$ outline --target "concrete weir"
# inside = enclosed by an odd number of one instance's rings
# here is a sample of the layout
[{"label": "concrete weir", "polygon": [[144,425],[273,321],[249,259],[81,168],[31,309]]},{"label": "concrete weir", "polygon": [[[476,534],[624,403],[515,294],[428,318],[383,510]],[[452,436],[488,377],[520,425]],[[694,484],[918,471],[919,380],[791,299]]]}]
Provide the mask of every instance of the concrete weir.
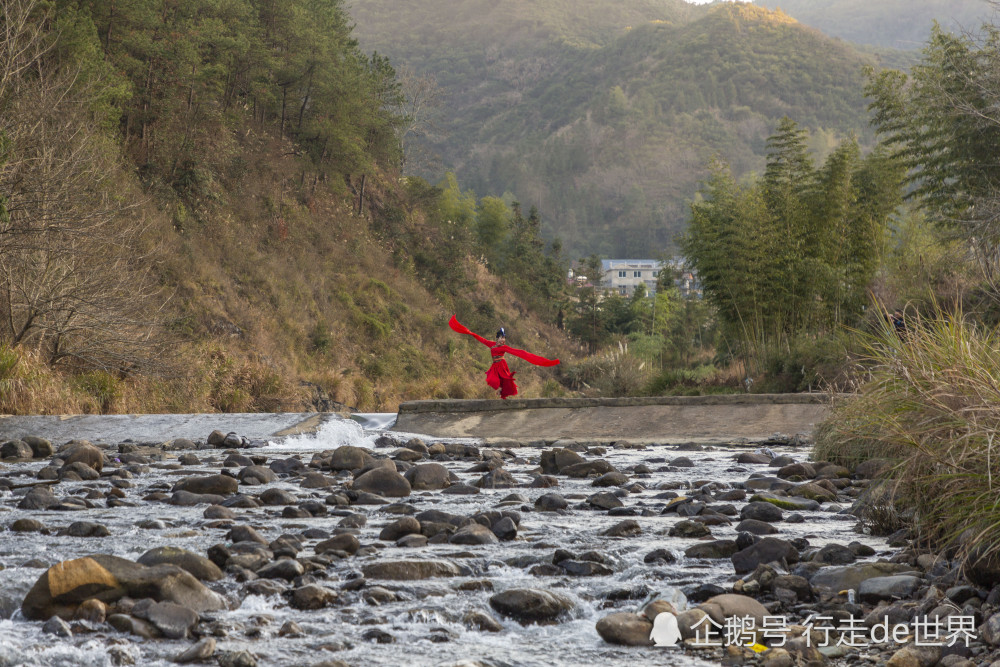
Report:
[{"label": "concrete weir", "polygon": [[654,441],[667,444],[685,442],[713,442],[744,439],[760,442],[777,433],[785,435],[809,434],[827,414],[830,398],[829,394],[745,394],[683,397],[588,398],[566,398],[495,400],[432,400],[401,403],[394,430],[443,437],[493,437],[523,439],[600,438]]},{"label": "concrete weir", "polygon": [[336,413],[264,413],[230,414],[207,413],[199,414],[84,415],[30,416],[0,415],[0,441],[32,435],[45,437],[58,444],[73,439],[86,439],[98,442],[119,442],[129,439],[140,442],[158,442],[178,438],[204,441],[212,430],[232,431],[254,440],[264,440],[292,435],[317,432],[323,424],[332,419],[340,419],[349,416]]}]

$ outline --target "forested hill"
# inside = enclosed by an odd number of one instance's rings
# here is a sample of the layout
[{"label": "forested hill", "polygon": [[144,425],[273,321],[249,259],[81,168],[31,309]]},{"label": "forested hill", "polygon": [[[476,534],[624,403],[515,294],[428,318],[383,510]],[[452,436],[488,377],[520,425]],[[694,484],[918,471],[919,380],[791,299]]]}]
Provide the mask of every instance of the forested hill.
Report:
[{"label": "forested hill", "polygon": [[945,31],[977,31],[982,23],[993,17],[995,9],[987,0],[838,0],[753,0],[756,4],[773,9],[779,8],[803,23],[817,28],[828,34],[856,43],[910,50],[920,50],[927,41],[932,25],[936,20]]},{"label": "forested hill", "polygon": [[[713,155],[723,156],[739,173],[762,168],[766,138],[786,114],[813,132],[812,145],[822,156],[839,139],[853,132],[868,138],[861,68],[874,59],[781,13],[743,4],[694,5],[668,1],[624,4],[595,0],[585,3],[572,22],[561,20],[562,12],[549,3],[489,4],[479,0],[406,2],[403,6],[384,0],[356,0],[353,11],[361,46],[387,53],[394,62],[436,77],[444,100],[434,129],[421,138],[441,157],[437,165],[411,163],[410,168],[432,174],[444,167],[458,170],[463,182],[481,194],[509,192],[547,213],[548,233],[562,237],[571,255],[595,252],[615,256],[642,256],[668,248],[686,220],[687,204]],[[500,10],[517,19],[510,22],[489,19]]]},{"label": "forested hill", "polygon": [[[360,48],[351,33],[351,20],[340,0],[175,0],[4,0],[0,14],[0,413],[253,411],[336,407],[337,402],[365,410],[393,410],[400,400],[491,395],[481,378],[490,361],[481,346],[450,332],[445,323],[453,312],[475,330],[489,332],[504,323],[516,341],[541,354],[565,358],[575,347],[554,325],[554,302],[548,290],[564,284],[565,268],[557,251],[547,252],[538,236],[540,217],[497,200],[486,205],[491,219],[476,236],[476,199],[400,175],[404,98],[391,63]],[[537,395],[558,369],[525,376],[524,390]]]}]

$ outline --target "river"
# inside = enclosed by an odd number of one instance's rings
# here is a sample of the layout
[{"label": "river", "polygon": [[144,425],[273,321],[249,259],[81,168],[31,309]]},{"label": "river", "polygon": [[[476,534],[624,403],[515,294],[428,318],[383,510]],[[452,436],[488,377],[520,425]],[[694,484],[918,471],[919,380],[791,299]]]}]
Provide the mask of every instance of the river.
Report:
[{"label": "river", "polygon": [[[683,550],[698,540],[669,537],[666,533],[679,517],[658,514],[666,501],[654,497],[670,489],[682,492],[710,484],[739,487],[752,472],[769,472],[766,466],[735,465],[734,456],[748,446],[735,444],[679,453],[675,445],[628,449],[607,448],[604,458],[646,488],[621,498],[643,528],[640,537],[607,538],[598,533],[625,518],[586,508],[582,501],[595,491],[590,480],[561,477],[555,488],[483,489],[479,495],[450,495],[437,492],[414,492],[407,501],[418,510],[439,509],[462,516],[500,507],[521,512],[518,539],[483,546],[431,545],[412,550],[377,540],[382,526],[400,517],[377,505],[332,509],[329,517],[283,519],[280,506],[237,510],[237,522],[250,524],[269,539],[314,529],[331,532],[343,515],[362,511],[368,519],[358,536],[363,545],[376,544],[378,553],[336,561],[321,583],[335,589],[355,577],[366,562],[394,558],[437,558],[451,560],[463,567],[463,577],[412,582],[371,581],[394,594],[375,605],[356,594],[342,593],[341,604],[314,611],[295,610],[280,596],[244,595],[242,585],[229,576],[211,586],[229,597],[234,609],[214,614],[210,626],[221,650],[249,649],[263,665],[311,665],[326,660],[342,660],[350,665],[504,665],[559,667],[575,665],[713,664],[674,649],[620,647],[604,643],[595,630],[595,622],[612,610],[636,609],[654,591],[668,597],[707,582],[729,587],[737,579],[729,560],[710,561],[684,558]],[[81,667],[127,664],[168,665],[191,641],[145,640],[115,632],[105,625],[93,628],[78,625],[71,640],[41,633],[41,623],[23,620],[19,602],[48,565],[97,552],[135,559],[154,546],[176,546],[204,555],[210,546],[225,541],[226,526],[203,518],[204,506],[180,507],[142,500],[149,492],[165,490],[181,476],[217,473],[226,455],[222,450],[198,450],[199,465],[181,466],[175,458],[185,452],[164,452],[162,460],[127,467],[134,473],[123,499],[134,506],[109,508],[100,496],[111,488],[106,477],[93,482],[62,482],[54,489],[58,496],[93,497],[89,507],[70,512],[17,510],[22,490],[0,489],[0,525],[7,527],[21,517],[41,520],[52,534],[4,532],[0,548],[0,664]],[[493,593],[514,587],[540,587],[559,592],[575,601],[573,613],[557,625],[523,625],[494,613],[503,627],[496,634],[467,628],[462,619],[468,611],[491,612],[488,600]],[[373,448],[375,440],[391,422],[391,415],[366,415],[327,423],[318,433],[289,437],[239,453],[277,458],[299,457],[307,464],[314,453],[344,445]],[[838,512],[844,507],[826,504],[823,510],[804,513],[803,523],[781,523],[781,538],[806,538],[812,546],[861,540],[883,555],[889,552],[883,540],[854,533],[854,517]],[[578,553],[595,550],[604,555],[615,574],[595,577],[537,576],[528,573],[531,564],[549,562],[558,547]],[[520,482],[529,482],[542,450],[519,447],[504,465]],[[59,529],[81,519],[105,525],[111,533],[107,538],[78,538],[56,535]],[[566,513],[535,512],[534,498],[555,490],[571,503]],[[47,461],[3,464],[3,474],[25,484]],[[271,485],[295,493],[300,500],[325,498],[331,490],[306,490],[286,478]],[[440,461],[469,484],[481,477],[468,460]],[[657,548],[670,549],[679,559],[671,565],[651,566],[643,562],[644,555]],[[683,453],[694,461],[693,468],[673,468],[666,462]],[[278,636],[287,620],[300,625],[302,636]],[[733,526],[712,526],[715,539],[735,538]],[[807,449],[774,447],[776,453],[807,459]],[[375,627],[392,643],[376,643],[362,637]],[[255,494],[263,487],[243,487],[241,491]],[[305,554],[319,539],[308,538]],[[651,472],[631,472],[641,464]],[[512,493],[524,497],[505,502]]]}]

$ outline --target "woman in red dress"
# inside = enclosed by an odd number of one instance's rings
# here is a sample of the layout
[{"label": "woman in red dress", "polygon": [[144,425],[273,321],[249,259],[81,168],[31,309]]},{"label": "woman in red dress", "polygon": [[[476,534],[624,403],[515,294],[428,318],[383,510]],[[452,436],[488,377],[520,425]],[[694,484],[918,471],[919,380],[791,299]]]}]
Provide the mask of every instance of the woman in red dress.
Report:
[{"label": "woman in red dress", "polygon": [[459,333],[473,336],[477,340],[490,348],[492,363],[486,374],[486,380],[488,385],[495,390],[499,390],[501,399],[505,399],[518,393],[518,389],[514,379],[514,372],[509,369],[504,356],[507,353],[539,366],[553,366],[560,363],[558,359],[552,360],[506,345],[505,329],[500,328],[497,333],[495,343],[473,332],[458,322],[457,318],[453,315],[449,322],[450,328]]}]

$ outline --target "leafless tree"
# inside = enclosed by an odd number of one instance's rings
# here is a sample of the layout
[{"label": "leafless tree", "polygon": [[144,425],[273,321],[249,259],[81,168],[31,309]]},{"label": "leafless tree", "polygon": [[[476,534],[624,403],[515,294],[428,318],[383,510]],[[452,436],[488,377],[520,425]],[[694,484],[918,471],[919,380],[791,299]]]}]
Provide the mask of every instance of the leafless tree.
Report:
[{"label": "leafless tree", "polygon": [[403,107],[398,111],[406,120],[400,131],[400,139],[403,144],[405,165],[408,172],[434,169],[438,158],[430,153],[426,140],[440,131],[437,122],[443,102],[443,92],[432,75],[422,75],[403,65],[397,71],[397,77],[403,97]]},{"label": "leafless tree", "polygon": [[116,143],[103,135],[88,109],[94,84],[80,81],[74,71],[63,71],[45,62],[45,37],[36,0],[5,0],[0,31],[0,118],[0,336],[0,343],[35,348],[53,364],[61,362],[125,372],[144,366],[160,355],[153,349],[159,342],[155,303],[162,303],[150,274],[152,250],[144,238],[145,225]]}]

